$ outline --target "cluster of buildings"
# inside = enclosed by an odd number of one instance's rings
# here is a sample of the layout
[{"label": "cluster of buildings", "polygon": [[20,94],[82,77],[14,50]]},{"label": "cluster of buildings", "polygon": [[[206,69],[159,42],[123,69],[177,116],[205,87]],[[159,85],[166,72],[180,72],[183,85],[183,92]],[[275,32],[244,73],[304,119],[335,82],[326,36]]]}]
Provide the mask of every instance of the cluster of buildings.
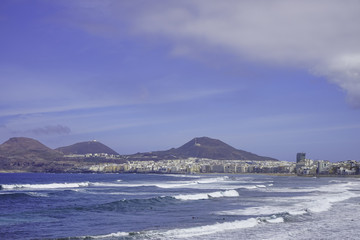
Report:
[{"label": "cluster of buildings", "polygon": [[72,154],[64,155],[64,158],[74,159],[79,158],[95,158],[112,159],[119,159],[123,157],[121,155],[117,155],[105,153],[88,153],[86,154]]},{"label": "cluster of buildings", "polygon": [[192,174],[201,173],[290,173],[294,172],[295,164],[293,163],[282,161],[262,161],[240,160],[216,160],[200,158],[186,158],[188,159],[172,160],[146,161],[128,161],[127,163],[117,164],[100,164],[91,166],[89,170],[96,172],[120,172],[143,173],[188,173]]},{"label": "cluster of buildings", "polygon": [[297,153],[296,160],[295,174],[300,175],[359,175],[360,163],[354,160],[350,160],[338,162],[333,163],[325,160],[315,160],[307,159],[305,153]]},{"label": "cluster of buildings", "polygon": [[87,170],[91,172],[134,173],[173,173],[186,174],[209,173],[261,173],[284,174],[309,175],[307,176],[322,175],[359,175],[360,163],[353,160],[338,162],[335,163],[323,160],[315,160],[307,159],[305,153],[297,153],[296,162],[278,161],[263,161],[241,160],[217,160],[201,158],[191,158],[175,160],[159,160],[155,161],[151,160],[143,161],[127,161],[124,163],[99,163],[95,165],[91,165]]}]

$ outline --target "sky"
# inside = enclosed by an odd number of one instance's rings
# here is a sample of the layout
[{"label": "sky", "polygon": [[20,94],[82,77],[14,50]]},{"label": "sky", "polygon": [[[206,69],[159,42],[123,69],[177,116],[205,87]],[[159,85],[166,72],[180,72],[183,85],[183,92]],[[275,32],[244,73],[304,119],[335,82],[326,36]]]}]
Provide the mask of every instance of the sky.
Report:
[{"label": "sky", "polygon": [[285,161],[295,161],[297,152],[306,152],[308,158],[335,161],[360,160],[360,27],[360,1],[322,0],[275,0],[271,1],[261,0],[156,0],[152,1],[138,0],[0,0],[0,143],[12,137],[32,137],[52,148],[70,145],[81,141],[98,140],[121,154],[161,150],[179,147],[193,138],[205,136],[221,140],[236,148]]}]

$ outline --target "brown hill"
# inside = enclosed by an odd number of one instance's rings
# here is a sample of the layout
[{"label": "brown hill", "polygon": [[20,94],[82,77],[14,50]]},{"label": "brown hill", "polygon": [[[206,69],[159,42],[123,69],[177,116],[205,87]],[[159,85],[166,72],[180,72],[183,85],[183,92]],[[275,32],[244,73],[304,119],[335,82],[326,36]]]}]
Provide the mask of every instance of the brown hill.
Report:
[{"label": "brown hill", "polygon": [[58,160],[62,158],[63,154],[57,151],[51,149],[47,147],[38,141],[34,139],[22,137],[14,137],[0,145],[0,169],[15,169],[28,170],[35,166],[39,167],[52,161]]},{"label": "brown hill", "polygon": [[253,153],[237,149],[219,140],[206,137],[198,137],[200,138],[195,138],[178,148],[174,148],[166,151],[160,151],[148,153],[142,153],[131,155],[136,158],[140,158],[143,156],[144,159],[152,158],[153,159],[176,159],[193,157],[198,158],[204,158],[220,160],[244,160],[267,161],[277,161],[279,160],[270,157],[266,157],[257,155]]},{"label": "brown hill", "polygon": [[7,157],[12,158],[34,158],[38,159],[39,158],[47,160],[50,160],[58,157],[62,157],[63,154],[57,151],[51,149],[34,139],[22,137],[15,137],[10,139],[4,143],[0,145],[0,154]]},{"label": "brown hill", "polygon": [[193,157],[214,159],[223,160],[256,160],[260,161],[269,160],[276,161],[278,160],[273,158],[267,157],[259,156],[250,152],[239,150],[219,140],[206,137],[202,137],[198,138],[195,138],[190,141],[182,146],[171,151],[176,155],[186,157]]},{"label": "brown hill", "polygon": [[69,146],[61,147],[54,149],[65,154],[89,154],[89,153],[93,154],[100,153],[104,153],[112,155],[119,155],[119,154],[107,146],[99,142],[94,140],[95,141],[90,141],[77,143]]}]

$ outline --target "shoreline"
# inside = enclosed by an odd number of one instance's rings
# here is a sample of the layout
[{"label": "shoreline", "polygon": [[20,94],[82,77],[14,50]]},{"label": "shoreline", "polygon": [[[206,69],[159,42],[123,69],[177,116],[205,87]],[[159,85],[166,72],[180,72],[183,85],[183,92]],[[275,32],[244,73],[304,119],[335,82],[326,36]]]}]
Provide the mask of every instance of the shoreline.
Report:
[{"label": "shoreline", "polygon": [[313,175],[315,174],[307,175],[299,175],[292,173],[167,173],[145,172],[35,172],[20,170],[0,170],[0,174],[24,173],[39,173],[52,174],[56,173],[63,174],[135,174],[160,174],[158,175],[167,174],[171,174],[176,175],[180,174],[191,175],[202,175],[206,174],[225,175],[262,175],[273,176],[294,177],[305,177],[316,178],[333,177],[340,178],[360,178],[360,175],[329,175],[331,174],[323,175]]},{"label": "shoreline", "polygon": [[0,173],[36,173],[34,172],[29,172],[21,170],[0,170]]}]

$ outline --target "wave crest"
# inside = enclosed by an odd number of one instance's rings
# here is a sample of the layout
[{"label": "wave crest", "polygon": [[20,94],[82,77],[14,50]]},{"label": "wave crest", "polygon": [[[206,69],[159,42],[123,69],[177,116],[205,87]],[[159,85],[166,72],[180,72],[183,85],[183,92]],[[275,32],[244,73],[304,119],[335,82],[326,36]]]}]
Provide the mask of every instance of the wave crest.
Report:
[{"label": "wave crest", "polygon": [[0,189],[8,190],[15,189],[52,189],[67,188],[71,188],[86,187],[90,186],[90,183],[88,182],[79,182],[77,183],[60,183],[40,184],[5,184],[1,185]]},{"label": "wave crest", "polygon": [[229,190],[225,191],[220,191],[209,193],[188,194],[184,195],[178,195],[174,196],[175,199],[182,200],[202,200],[214,198],[229,197],[238,197],[239,195],[239,193],[235,190]]}]

